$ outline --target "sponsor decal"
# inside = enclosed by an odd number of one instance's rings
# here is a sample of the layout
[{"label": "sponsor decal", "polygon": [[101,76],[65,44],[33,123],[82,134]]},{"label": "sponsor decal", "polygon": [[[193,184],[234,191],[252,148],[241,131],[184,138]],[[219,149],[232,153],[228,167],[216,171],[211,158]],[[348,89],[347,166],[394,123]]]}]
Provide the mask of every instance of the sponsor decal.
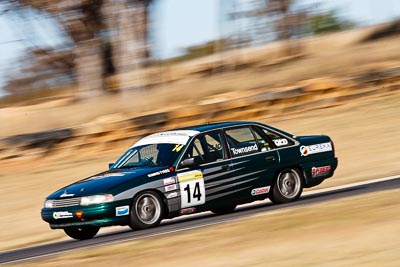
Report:
[{"label": "sponsor decal", "polygon": [[179,144],[175,145],[175,147],[171,150],[174,152],[178,152],[185,146],[182,144]]},{"label": "sponsor decal", "polygon": [[110,177],[120,176],[124,176],[124,174],[122,173],[114,173],[110,172],[112,173],[106,173],[102,175],[97,176],[93,176],[86,179],[89,180],[93,180],[102,179]]},{"label": "sponsor decal", "polygon": [[327,165],[329,166],[316,167],[312,167],[311,171],[312,175],[312,177],[316,177],[321,176],[328,174],[331,169],[331,166]]},{"label": "sponsor decal", "polygon": [[193,130],[171,130],[173,131],[168,131],[154,134],[154,136],[192,136],[200,132]]},{"label": "sponsor decal", "polygon": [[284,138],[280,138],[282,139],[275,139],[273,140],[274,144],[278,147],[288,145],[288,140]]},{"label": "sponsor decal", "polygon": [[116,207],[116,216],[124,216],[129,214],[129,206],[128,205],[124,206]]},{"label": "sponsor decal", "polygon": [[166,195],[167,200],[168,199],[174,198],[178,196],[178,193],[177,192],[173,192]]},{"label": "sponsor decal", "polygon": [[165,169],[160,171],[159,171],[152,173],[151,173],[147,175],[149,178],[157,176],[163,174],[170,173],[170,170],[169,169]]},{"label": "sponsor decal", "polygon": [[302,146],[300,147],[300,151],[302,156],[307,156],[311,154],[321,153],[323,152],[332,151],[332,146],[330,142],[326,142],[328,143],[314,144],[316,145]]},{"label": "sponsor decal", "polygon": [[73,216],[73,214],[67,211],[60,211],[58,212],[53,212],[53,218],[57,220],[58,219],[72,218]]},{"label": "sponsor decal", "polygon": [[177,189],[177,185],[175,184],[171,185],[165,186],[165,192],[170,192],[168,191],[176,190]]},{"label": "sponsor decal", "polygon": [[308,154],[308,147],[306,146],[302,146],[301,145],[300,150],[302,156],[307,156]]},{"label": "sponsor decal", "polygon": [[196,211],[196,208],[192,207],[189,208],[181,209],[179,212],[180,215],[183,215],[193,213]]},{"label": "sponsor decal", "polygon": [[166,185],[174,184],[176,181],[174,177],[169,177],[171,178],[167,178],[163,180],[163,184]]},{"label": "sponsor decal", "polygon": [[234,155],[243,154],[241,153],[246,153],[254,151],[258,151],[258,147],[257,144],[252,145],[254,146],[249,146],[241,148],[231,148],[231,150],[233,154]]},{"label": "sponsor decal", "polygon": [[268,187],[264,187],[252,189],[251,194],[251,195],[255,196],[256,195],[267,194],[269,192],[270,188],[270,186],[266,186]]},{"label": "sponsor decal", "polygon": [[195,134],[199,133],[198,131],[190,130],[178,130],[174,131],[170,131],[158,133],[153,134],[143,138],[137,142],[137,143],[132,146],[133,147],[150,144],[158,144],[162,143],[177,144],[185,145],[191,136],[195,135]]},{"label": "sponsor decal", "polygon": [[203,174],[202,172],[198,170],[193,170],[195,171],[190,171],[178,174],[177,174],[179,183],[180,182],[183,182],[191,180],[201,179],[203,178]]}]

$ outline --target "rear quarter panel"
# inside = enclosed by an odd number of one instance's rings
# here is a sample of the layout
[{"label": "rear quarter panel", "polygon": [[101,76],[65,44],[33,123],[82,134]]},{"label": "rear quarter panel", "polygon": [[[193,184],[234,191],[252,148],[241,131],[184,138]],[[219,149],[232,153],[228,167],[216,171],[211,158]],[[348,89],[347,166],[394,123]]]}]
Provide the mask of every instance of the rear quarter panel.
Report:
[{"label": "rear quarter panel", "polygon": [[315,135],[313,136],[306,136],[296,137],[296,140],[300,143],[296,151],[294,151],[298,158],[300,168],[302,169],[306,184],[311,184],[325,179],[333,176],[334,172],[337,168],[338,162],[337,158],[335,157],[335,153],[333,143],[329,136],[323,135]]}]

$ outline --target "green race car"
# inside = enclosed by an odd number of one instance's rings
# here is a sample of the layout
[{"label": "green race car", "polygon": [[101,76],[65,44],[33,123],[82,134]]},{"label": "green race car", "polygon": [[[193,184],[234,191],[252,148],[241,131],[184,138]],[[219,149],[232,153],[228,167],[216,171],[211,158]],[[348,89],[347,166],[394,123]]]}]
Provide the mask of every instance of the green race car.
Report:
[{"label": "green race car", "polygon": [[318,186],[324,179],[332,176],[338,164],[332,140],[327,136],[322,135],[308,136],[295,136],[275,128],[256,122],[225,122],[195,126],[153,134],[143,138],[126,151],[115,163],[111,164],[109,170],[87,178],[67,186],[48,196],[41,212],[42,219],[50,224],[51,229],[63,229],[68,236],[77,239],[89,239],[96,235],[101,226],[128,225],[133,229],[143,229],[157,226],[162,219],[204,211],[211,211],[217,214],[230,213],[238,205],[268,198],[274,203],[286,203],[299,199],[304,187]]}]

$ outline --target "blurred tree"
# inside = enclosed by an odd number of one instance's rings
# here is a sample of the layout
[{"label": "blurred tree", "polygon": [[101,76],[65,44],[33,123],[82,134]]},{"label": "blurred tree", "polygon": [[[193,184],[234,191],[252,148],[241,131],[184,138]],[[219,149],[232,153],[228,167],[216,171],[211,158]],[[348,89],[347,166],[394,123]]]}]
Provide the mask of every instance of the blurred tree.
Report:
[{"label": "blurred tree", "polygon": [[[240,44],[239,46],[247,45],[255,43],[259,43],[259,40],[270,41],[278,39],[279,40],[287,40],[284,53],[289,55],[299,53],[301,49],[300,48],[298,42],[290,41],[294,37],[300,36],[307,22],[308,12],[301,10],[293,10],[294,1],[290,0],[249,0],[245,2],[249,4],[243,8],[242,1],[236,0],[239,5],[233,5],[233,11],[227,15],[230,20],[238,20],[242,19],[246,20],[241,24],[247,27],[242,31],[244,34],[240,34],[239,40],[235,40],[235,44]],[[249,38],[247,37],[249,32],[254,31],[254,29],[258,30]]]},{"label": "blurred tree", "polygon": [[8,81],[4,88],[5,91],[13,95],[20,94],[32,93],[36,91],[44,91],[56,87],[67,87],[68,85],[72,85],[73,81],[74,61],[74,57],[71,50],[59,51],[55,51],[48,49],[38,49],[40,48],[30,50],[23,56],[20,64],[22,67],[20,71],[15,73],[11,72],[9,74]]},{"label": "blurred tree", "polygon": [[327,13],[314,15],[315,16],[310,17],[309,22],[310,20],[309,25],[311,33],[315,34],[319,34],[322,33],[342,30],[350,28],[353,26],[352,23],[345,21],[340,20],[336,15],[334,11],[332,11]]},{"label": "blurred tree", "polygon": [[290,36],[290,29],[289,24],[287,24],[285,19],[288,15],[289,11],[289,8],[293,1],[289,0],[266,0],[267,4],[267,9],[266,7],[265,13],[269,15],[275,15],[279,16],[278,21],[276,25],[276,31],[280,34],[278,35],[280,39],[288,39]]},{"label": "blurred tree", "polygon": [[151,0],[60,0],[56,1],[46,0],[14,0],[24,6],[29,6],[53,14],[60,24],[75,43],[74,54],[74,67],[80,91],[77,97],[82,98],[99,94],[106,88],[105,78],[110,74],[127,72],[138,67],[148,55],[147,35],[148,31],[148,7]]},{"label": "blurred tree", "polygon": [[[137,69],[143,65],[149,56],[149,40],[148,36],[149,30],[149,6],[152,0],[104,0],[102,10],[104,18],[106,37],[108,41],[107,45],[109,49],[108,51],[111,58],[110,62],[112,66],[112,71],[119,74],[128,72]],[[132,83],[130,75],[119,75],[119,87],[125,88]],[[135,86],[140,86],[139,81],[135,81]]]},{"label": "blurred tree", "polygon": [[279,40],[287,40],[286,47],[285,55],[290,55],[298,53],[302,50],[299,43],[290,39],[294,37],[298,37],[301,33],[307,21],[308,16],[307,12],[303,11],[295,11],[291,10],[291,6],[295,3],[291,0],[266,0],[267,6],[265,13],[266,14],[274,17],[274,25],[275,31]]}]

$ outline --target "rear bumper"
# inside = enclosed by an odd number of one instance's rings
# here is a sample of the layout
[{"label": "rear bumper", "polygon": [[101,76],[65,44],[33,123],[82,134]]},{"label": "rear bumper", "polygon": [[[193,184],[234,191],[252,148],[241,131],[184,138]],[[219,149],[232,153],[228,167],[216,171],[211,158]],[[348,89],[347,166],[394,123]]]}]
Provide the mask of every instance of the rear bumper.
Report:
[{"label": "rear bumper", "polygon": [[329,159],[321,160],[314,162],[303,164],[302,165],[305,181],[307,186],[308,185],[317,184],[322,181],[333,176],[336,169],[338,165],[338,160],[337,157]]}]

